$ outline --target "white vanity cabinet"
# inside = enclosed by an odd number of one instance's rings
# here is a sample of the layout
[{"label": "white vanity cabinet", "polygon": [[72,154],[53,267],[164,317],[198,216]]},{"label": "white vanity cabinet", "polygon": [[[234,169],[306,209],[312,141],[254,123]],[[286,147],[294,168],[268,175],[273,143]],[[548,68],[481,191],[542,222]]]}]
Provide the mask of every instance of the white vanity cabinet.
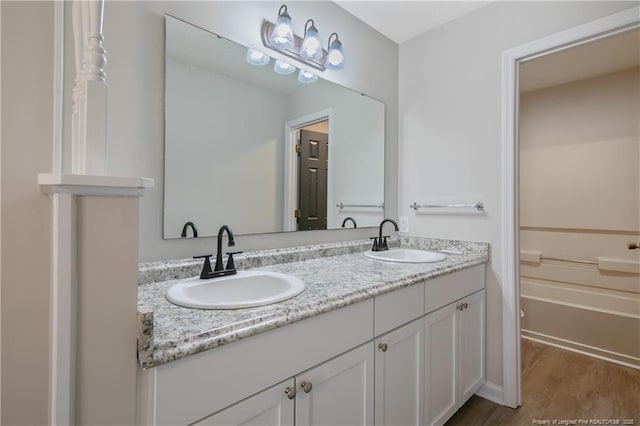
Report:
[{"label": "white vanity cabinet", "polygon": [[138,371],[138,425],[175,425],[186,424],[209,425],[373,425],[379,426],[443,424],[484,382],[484,265],[478,265],[419,283],[301,321],[149,369]]},{"label": "white vanity cabinet", "polygon": [[425,406],[426,425],[442,425],[453,415],[463,403],[480,388],[484,382],[485,367],[484,324],[484,289],[435,311],[425,317],[426,376],[427,396]]},{"label": "white vanity cabinet", "polygon": [[425,381],[424,368],[424,323],[422,317],[375,339],[375,425],[379,426],[410,425],[420,426],[424,424],[424,385]]},{"label": "white vanity cabinet", "polygon": [[373,423],[373,395],[374,389],[373,344],[370,342],[263,391],[194,424],[198,426],[227,426],[231,425],[264,426],[283,426],[344,425],[365,426]]},{"label": "white vanity cabinet", "polygon": [[297,389],[295,419],[296,426],[333,425],[338,426],[343,425],[364,426],[373,424],[374,410],[374,362],[373,343],[370,342],[296,376]]},{"label": "white vanity cabinet", "polygon": [[193,424],[195,426],[227,426],[231,425],[254,426],[294,426],[294,409],[295,387],[294,379],[289,379],[242,401],[232,406]]}]

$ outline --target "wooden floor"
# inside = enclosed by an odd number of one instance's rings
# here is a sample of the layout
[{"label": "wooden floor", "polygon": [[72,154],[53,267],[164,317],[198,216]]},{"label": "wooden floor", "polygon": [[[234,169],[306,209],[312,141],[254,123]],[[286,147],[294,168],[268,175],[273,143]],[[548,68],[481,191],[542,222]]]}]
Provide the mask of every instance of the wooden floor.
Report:
[{"label": "wooden floor", "polygon": [[446,424],[447,426],[464,425],[524,425],[545,424],[536,420],[544,421],[548,419],[550,425],[557,424],[597,424],[640,425],[640,371],[553,347],[522,339],[522,389],[523,405],[517,409],[504,407],[474,395]]}]

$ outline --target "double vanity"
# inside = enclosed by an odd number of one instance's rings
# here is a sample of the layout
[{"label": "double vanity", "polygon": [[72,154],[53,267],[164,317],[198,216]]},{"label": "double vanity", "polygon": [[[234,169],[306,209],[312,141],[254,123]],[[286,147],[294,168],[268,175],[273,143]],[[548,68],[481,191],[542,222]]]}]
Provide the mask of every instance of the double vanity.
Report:
[{"label": "double vanity", "polygon": [[400,241],[392,241],[385,260],[374,259],[369,240],[254,252],[236,256],[235,265],[240,272],[234,282],[248,288],[254,285],[245,274],[291,278],[304,284],[304,290],[279,302],[244,308],[193,309],[169,302],[167,291],[201,273],[202,260],[187,260],[142,264],[139,272],[138,383],[138,424],[169,424],[228,425],[232,424],[307,425],[347,424],[351,425],[442,424],[484,383],[484,265],[488,259],[488,244],[401,236]]}]

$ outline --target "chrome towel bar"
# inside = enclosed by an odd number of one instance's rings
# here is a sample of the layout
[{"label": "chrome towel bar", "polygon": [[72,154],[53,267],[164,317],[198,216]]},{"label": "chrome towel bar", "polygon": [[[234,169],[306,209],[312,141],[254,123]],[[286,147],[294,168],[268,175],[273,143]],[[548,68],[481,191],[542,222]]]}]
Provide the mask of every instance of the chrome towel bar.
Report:
[{"label": "chrome towel bar", "polygon": [[434,204],[420,205],[415,202],[409,206],[417,211],[418,209],[423,208],[471,208],[475,209],[479,211],[484,211],[484,202],[478,202],[474,204],[452,204],[440,205]]},{"label": "chrome towel bar", "polygon": [[367,208],[384,208],[384,203],[382,204],[345,204],[341,202],[335,206],[341,209],[346,207]]}]

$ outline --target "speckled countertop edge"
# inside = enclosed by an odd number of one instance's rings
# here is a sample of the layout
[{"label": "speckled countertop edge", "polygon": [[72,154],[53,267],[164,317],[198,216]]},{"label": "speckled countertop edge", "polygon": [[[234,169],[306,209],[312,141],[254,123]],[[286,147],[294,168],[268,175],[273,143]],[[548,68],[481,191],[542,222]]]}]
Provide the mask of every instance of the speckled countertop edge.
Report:
[{"label": "speckled countertop edge", "polygon": [[[236,262],[238,269],[243,270],[255,268],[292,274],[304,280],[307,287],[302,294],[292,299],[268,306],[236,310],[204,310],[183,308],[167,302],[163,294],[176,280],[199,275],[200,261],[194,262],[190,259],[142,264],[140,270],[144,285],[139,286],[138,311],[138,358],[142,368],[150,368],[200,352],[362,301],[378,295],[459,270],[484,263],[489,259],[489,245],[482,243],[411,237],[403,237],[393,245],[437,251],[445,249],[461,251],[460,255],[449,255],[445,261],[428,264],[404,264],[376,261],[366,258],[362,253],[370,248],[370,241],[366,240],[256,252],[245,255]],[[159,282],[152,282],[150,277],[157,277]]]}]

